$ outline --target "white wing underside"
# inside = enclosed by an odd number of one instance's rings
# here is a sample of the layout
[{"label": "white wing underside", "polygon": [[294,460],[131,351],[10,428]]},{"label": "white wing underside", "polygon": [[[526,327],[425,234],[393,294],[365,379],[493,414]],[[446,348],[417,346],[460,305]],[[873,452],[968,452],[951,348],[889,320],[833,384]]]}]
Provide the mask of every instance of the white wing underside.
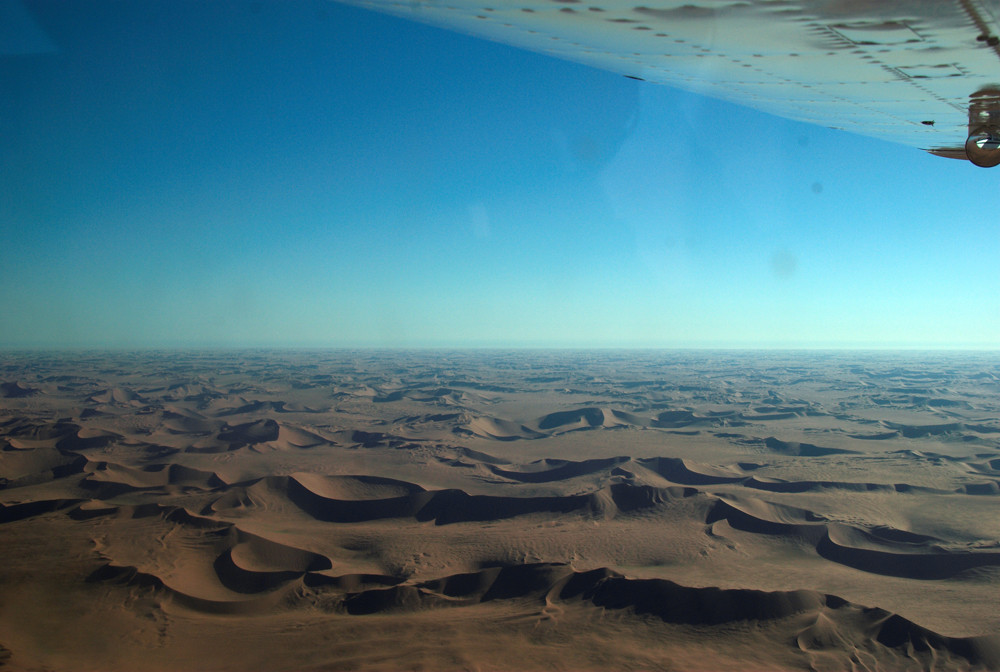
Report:
[{"label": "white wing underside", "polygon": [[945,156],[964,158],[964,142],[969,133],[970,98],[1000,88],[999,0],[666,0],[637,5],[619,0],[460,0],[409,2],[386,0],[341,0],[356,5],[740,104],[776,115],[913,146]]}]

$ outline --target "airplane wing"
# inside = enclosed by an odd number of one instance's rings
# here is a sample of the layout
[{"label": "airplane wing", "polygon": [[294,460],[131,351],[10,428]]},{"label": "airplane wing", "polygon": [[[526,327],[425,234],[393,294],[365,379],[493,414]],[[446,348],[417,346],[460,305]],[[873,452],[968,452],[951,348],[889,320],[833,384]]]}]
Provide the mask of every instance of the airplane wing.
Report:
[{"label": "airplane wing", "polygon": [[1000,163],[1000,0],[653,0],[642,6],[620,0],[339,0],[351,4],[426,23],[736,103],[787,118],[866,135],[919,148],[949,158],[968,158],[977,165],[992,166]]}]

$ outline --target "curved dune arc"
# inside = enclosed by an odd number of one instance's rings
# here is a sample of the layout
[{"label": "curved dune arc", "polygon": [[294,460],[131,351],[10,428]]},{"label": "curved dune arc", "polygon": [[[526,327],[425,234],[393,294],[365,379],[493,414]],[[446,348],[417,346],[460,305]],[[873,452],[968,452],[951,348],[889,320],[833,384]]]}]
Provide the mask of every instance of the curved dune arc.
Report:
[{"label": "curved dune arc", "polygon": [[394,586],[404,582],[403,578],[379,574],[353,573],[334,576],[323,573],[307,572],[303,578],[303,585],[312,588],[325,588],[332,587],[348,593],[355,593],[367,590]]},{"label": "curved dune arc", "polygon": [[649,426],[659,428],[681,428],[693,425],[708,425],[717,426],[727,424],[729,417],[736,414],[732,412],[727,412],[723,414],[701,414],[688,410],[669,410],[659,413]]},{"label": "curved dune arc", "polygon": [[545,434],[533,430],[521,424],[500,418],[482,416],[473,418],[461,428],[477,436],[503,441],[509,441],[521,439],[532,439],[543,438]]},{"label": "curved dune arc", "polygon": [[411,611],[446,606],[459,606],[508,599],[513,599],[532,595],[543,596],[558,590],[574,572],[568,565],[548,563],[532,564],[485,568],[476,572],[455,575],[416,584],[401,585],[386,589],[376,589],[349,596],[344,600],[347,611],[352,614],[372,614],[387,611]]},{"label": "curved dune arc", "polygon": [[187,527],[222,532],[234,529],[233,523],[222,521],[196,514],[181,506],[167,505],[152,502],[130,505],[114,504],[98,499],[77,500],[80,504],[67,513],[70,517],[76,519],[84,519],[105,516],[113,516],[129,519],[147,518],[157,516],[168,522]]},{"label": "curved dune arc", "polygon": [[81,429],[81,425],[65,420],[38,423],[26,418],[13,418],[2,424],[6,438],[18,438],[28,443],[27,447],[32,447],[35,442],[47,446],[51,446],[53,440],[76,434]]},{"label": "curved dune arc", "polygon": [[866,572],[897,577],[922,580],[946,579],[967,570],[989,566],[1000,566],[1000,552],[947,552],[926,543],[908,543],[879,538],[856,528],[832,524],[828,528],[816,547],[817,553],[826,559]]},{"label": "curved dune arc", "polygon": [[364,607],[350,613],[373,613],[400,609],[413,610],[420,606],[431,607],[441,604],[441,598],[462,598],[464,604],[525,597],[533,595],[540,599],[561,601],[582,600],[607,609],[628,609],[638,614],[652,614],[668,622],[695,625],[713,625],[739,621],[780,619],[804,612],[839,607],[847,603],[840,598],[808,590],[773,592],[746,589],[696,588],[683,586],[664,579],[630,579],[606,567],[580,572],[561,564],[539,563],[481,570],[391,589],[375,589],[351,597]]},{"label": "curved dune arc", "polygon": [[693,463],[681,458],[657,457],[636,460],[638,463],[670,481],[683,485],[704,485],[734,483],[742,480],[747,477],[739,467],[718,467]]},{"label": "curved dune arc", "polygon": [[587,407],[585,408],[554,412],[546,415],[539,419],[537,423],[539,429],[547,430],[561,428],[567,425],[576,425],[594,427],[600,426],[604,421],[605,417],[603,411],[596,407]]},{"label": "curved dune arc", "polygon": [[803,629],[802,619],[787,621],[791,627],[802,628],[790,638],[802,651],[868,648],[877,645],[895,650],[908,664],[921,663],[913,654],[925,654],[927,664],[942,655],[962,657],[975,667],[1000,669],[1000,636],[946,637],[887,611],[853,604],[839,597],[810,590],[777,591],[773,592],[739,588],[687,587],[665,579],[630,579],[607,567],[577,572],[566,564],[548,563],[497,567],[411,584],[389,577],[358,575],[335,577],[311,574],[288,580],[284,586],[270,585],[262,592],[235,594],[231,600],[206,599],[171,587],[154,574],[108,563],[91,573],[87,582],[111,582],[126,586],[151,587],[180,606],[205,613],[226,614],[267,614],[283,604],[295,607],[294,592],[304,585],[314,589],[343,591],[344,610],[351,615],[409,612],[509,599],[535,599],[540,604],[583,601],[598,607],[654,616],[668,623],[697,626],[715,626],[741,622],[773,622],[800,616],[808,618]]},{"label": "curved dune arc", "polygon": [[627,412],[615,409],[590,406],[586,407],[550,413],[538,419],[536,423],[539,430],[548,431],[555,434],[583,429],[612,428],[634,426],[645,427],[652,426],[653,421]]},{"label": "curved dune arc", "polygon": [[148,403],[146,399],[138,393],[129,388],[123,387],[113,387],[90,396],[89,400],[93,402],[107,404],[140,405]]},{"label": "curved dune arc", "polygon": [[546,603],[581,600],[599,607],[651,615],[670,623],[698,626],[716,626],[730,623],[775,621],[815,613],[811,623],[794,634],[792,640],[802,651],[869,648],[878,645],[895,650],[908,663],[925,664],[913,659],[914,653],[926,654],[928,664],[942,655],[963,657],[973,665],[993,669],[1000,667],[1000,636],[945,637],[886,610],[853,604],[837,596],[808,590],[766,592],[758,590],[709,587],[686,587],[665,579],[629,579],[610,569],[601,568],[580,572],[563,565],[540,564],[488,569],[424,582],[370,590],[350,595],[344,600],[347,611],[354,615],[401,612],[474,604],[495,599],[534,597]]},{"label": "curved dune arc", "polygon": [[40,393],[41,391],[19,381],[11,382],[0,382],[0,398],[26,398]]},{"label": "curved dune arc", "polygon": [[[210,472],[179,464],[170,464],[165,467],[167,485],[176,485],[188,487],[202,487],[215,488],[227,485],[226,481],[216,472]],[[143,471],[151,471],[148,466]]]},{"label": "curved dune arc", "polygon": [[287,496],[295,505],[314,518],[328,522],[349,523],[391,518],[413,517],[431,497],[431,493],[422,491],[394,497],[374,499],[343,499],[328,497],[313,490],[295,477],[287,477]]},{"label": "curved dune arc", "polygon": [[88,500],[75,498],[41,500],[17,504],[5,505],[0,503],[0,524],[24,519],[68,508],[82,503]]},{"label": "curved dune arc", "polygon": [[756,621],[778,619],[804,612],[822,609],[827,606],[827,596],[814,591],[767,592],[747,589],[695,588],[686,587],[664,579],[631,580],[623,577],[608,577],[601,580],[592,588],[584,592],[583,597],[597,606],[614,609],[630,608],[639,614],[652,614],[667,622],[695,625],[714,625],[738,621]]},{"label": "curved dune arc", "polygon": [[691,488],[670,487],[664,488],[615,482],[596,492],[575,495],[542,497],[502,497],[478,495],[470,495],[460,490],[445,490],[435,492],[433,497],[416,513],[416,518],[422,521],[433,520],[439,525],[462,522],[498,520],[539,513],[566,514],[576,512],[612,517],[619,512],[627,512],[636,509],[654,507],[672,500],[691,496],[699,492]]},{"label": "curved dune arc", "polygon": [[886,526],[875,527],[869,530],[832,522],[810,511],[760,500],[723,497],[711,508],[705,522],[711,524],[719,520],[725,520],[735,529],[758,534],[803,536],[815,542],[818,555],[826,559],[875,573],[918,578],[944,577],[972,567],[1000,564],[1000,553],[955,553],[943,551],[934,545],[936,538]]},{"label": "curved dune arc", "polygon": [[204,507],[203,513],[222,512],[233,509],[246,509],[257,508],[283,510],[286,505],[294,506],[314,518],[331,522],[349,522],[406,515],[405,511],[398,510],[399,502],[424,491],[419,485],[393,479],[371,476],[329,476],[307,473],[298,473],[288,476],[270,476],[233,484],[219,497]]},{"label": "curved dune arc", "polygon": [[886,615],[878,621],[878,630],[875,638],[878,643],[890,648],[927,652],[931,649],[942,649],[966,659],[987,669],[1000,669],[1000,636],[996,635],[965,637],[950,637],[942,635],[909,621],[898,614],[891,614],[881,609],[874,609],[869,612],[878,616]]},{"label": "curved dune arc", "polygon": [[901,434],[897,431],[889,431],[891,432],[886,432],[871,434],[847,434],[848,437],[860,440],[871,440],[878,441],[896,438]]},{"label": "curved dune arc", "polygon": [[234,529],[234,524],[196,514],[183,507],[149,502],[134,505],[114,504],[98,499],[88,500],[66,500],[80,503],[66,514],[70,517],[79,520],[105,516],[112,516],[129,519],[147,518],[157,516],[161,517],[166,521],[187,527],[222,532]]},{"label": "curved dune arc", "polygon": [[824,523],[827,519],[809,510],[749,497],[735,497],[729,496],[720,498],[721,503],[754,517],[771,522],[794,525]]},{"label": "curved dune arc", "polygon": [[317,495],[329,499],[352,500],[372,500],[406,496],[425,491],[423,487],[413,483],[385,477],[366,475],[326,475],[311,473],[297,472],[288,476]]},{"label": "curved dune arc", "polygon": [[267,592],[301,576],[302,573],[289,570],[261,572],[243,569],[232,560],[232,549],[227,549],[214,561],[213,566],[220,582],[227,589],[238,593],[249,594]]},{"label": "curved dune arc", "polygon": [[620,456],[609,458],[602,458],[579,461],[566,461],[551,468],[540,470],[523,470],[504,469],[491,465],[489,468],[492,473],[509,479],[527,483],[539,483],[565,480],[612,468],[630,460],[628,456]]},{"label": "curved dune arc", "polygon": [[84,502],[67,512],[67,515],[74,520],[85,520],[98,517],[114,515],[120,511],[120,507],[103,501],[98,499],[93,499]]},{"label": "curved dune arc", "polygon": [[224,423],[214,420],[170,413],[169,416],[165,412],[163,421],[160,426],[161,429],[170,434],[180,434],[207,435],[215,433],[221,430]]},{"label": "curved dune arc", "polygon": [[42,448],[51,448],[51,442],[46,440],[38,441],[25,440],[25,439],[12,436],[7,436],[3,438],[3,443],[0,449],[2,452],[13,451],[33,451]]},{"label": "curved dune arc", "polygon": [[737,415],[740,419],[752,422],[754,421],[761,422],[781,420],[792,419],[798,417],[799,413],[791,412],[761,413],[760,414],[742,412]]},{"label": "curved dune arc", "polygon": [[504,458],[494,456],[490,454],[464,447],[458,448],[458,451],[461,456],[483,463],[495,465],[511,465],[510,461]]},{"label": "curved dune arc", "polygon": [[1000,481],[986,481],[986,482],[966,484],[962,486],[960,491],[970,495],[996,495],[1000,494]]},{"label": "curved dune arc", "polygon": [[764,445],[769,451],[783,455],[809,457],[819,457],[840,454],[854,454],[858,452],[846,449],[822,447],[807,443],[783,441],[774,437],[768,437],[764,439]]},{"label": "curved dune arc", "polygon": [[982,422],[960,422],[926,425],[913,425],[892,423],[887,421],[882,421],[883,425],[895,429],[906,438],[920,438],[930,436],[935,436],[955,434],[959,435],[966,440],[974,439],[968,432],[979,434],[995,434],[1000,433],[1000,427],[993,424],[982,424]]},{"label": "curved dune arc", "polygon": [[301,573],[321,571],[331,569],[333,565],[329,558],[321,554],[274,541],[258,535],[237,528],[237,543],[229,549],[232,562],[238,568],[253,572],[269,572],[288,571]]},{"label": "curved dune arc", "polygon": [[881,541],[888,541],[893,543],[924,544],[940,542],[941,540],[931,536],[916,533],[887,526],[878,526],[870,529],[867,533],[874,539]]},{"label": "curved dune arc", "polygon": [[591,510],[592,494],[564,496],[538,497],[504,497],[480,495],[470,495],[460,489],[436,491],[414,514],[418,521],[433,521],[439,525],[463,522],[498,520],[538,513],[567,513],[584,509]]},{"label": "curved dune arc", "polygon": [[737,500],[729,498],[719,498],[709,511],[704,522],[709,525],[724,519],[735,529],[756,534],[775,535],[796,535],[815,540],[825,532],[825,519],[809,511],[754,499]]},{"label": "curved dune arc", "polygon": [[629,483],[611,483],[600,491],[591,495],[592,501],[591,507],[597,512],[601,508],[595,504],[606,496],[613,506],[613,510],[605,513],[627,512],[654,507],[679,499],[685,499],[701,493],[696,488],[679,486],[658,487],[647,485],[636,485]]},{"label": "curved dune arc", "polygon": [[910,485],[903,483],[888,484],[864,482],[822,481],[787,481],[776,479],[770,479],[754,476],[744,481],[742,485],[746,487],[764,491],[783,493],[800,493],[827,489],[854,492],[878,492],[917,493],[944,494],[952,491]]},{"label": "curved dune arc", "polygon": [[56,441],[55,445],[58,450],[74,452],[106,447],[123,438],[121,435],[112,432],[99,429],[85,427],[72,434],[64,436]]},{"label": "curved dune arc", "polygon": [[479,599],[489,591],[501,573],[503,567],[490,567],[474,572],[453,575],[425,582],[420,585],[434,592],[453,598],[468,598],[472,597]]},{"label": "curved dune arc", "polygon": [[115,484],[136,490],[160,488],[170,486],[194,487],[204,489],[212,489],[226,485],[217,473],[200,470],[177,463],[167,464],[162,463],[146,465],[140,469],[125,466],[110,462],[90,462],[86,471],[90,472],[85,482],[86,485]]},{"label": "curved dune arc", "polygon": [[829,523],[827,530],[827,536],[832,542],[845,547],[886,551],[902,554],[924,554],[941,550],[933,544],[941,540],[929,536],[916,534],[883,526],[868,531],[857,527],[838,523]]},{"label": "curved dune arc", "polygon": [[268,418],[231,426],[225,424],[218,435],[218,440],[229,444],[231,449],[242,446],[273,441],[279,437],[279,425],[275,420]]},{"label": "curved dune arc", "polygon": [[[231,548],[227,549],[214,560],[213,566],[221,584],[228,589],[240,593],[257,593],[269,591],[295,579],[302,577],[309,571],[320,571],[332,568],[332,563],[324,556],[268,541],[260,538],[250,541],[244,541]],[[291,568],[281,568],[287,565]]]},{"label": "curved dune arc", "polygon": [[[1000,458],[993,458],[980,463],[967,463],[969,467],[981,473],[988,474],[996,474],[1000,475]],[[988,458],[993,456],[991,455],[980,455],[975,456],[979,458],[986,457]]]},{"label": "curved dune arc", "polygon": [[350,615],[368,615],[389,612],[393,613],[418,611],[433,607],[450,606],[448,600],[441,596],[412,585],[399,585],[389,588],[369,590],[347,596],[344,601],[344,608]]},{"label": "curved dune arc", "polygon": [[278,436],[276,442],[283,447],[294,448],[310,448],[321,445],[325,445],[331,443],[327,439],[315,433],[302,428],[285,424],[280,424]]},{"label": "curved dune arc", "polygon": [[87,576],[86,582],[110,582],[130,586],[152,588],[173,602],[190,610],[204,613],[224,615],[249,615],[270,613],[280,604],[287,600],[294,588],[294,584],[286,585],[281,589],[264,592],[248,593],[249,597],[235,597],[229,600],[221,600],[202,597],[173,587],[156,575],[138,570],[135,566],[123,566],[107,563]]},{"label": "curved dune arc", "polygon": [[[182,508],[147,504],[140,507],[113,507],[109,510],[80,511],[85,519],[90,513],[140,518],[158,515],[165,521],[188,528],[202,529],[189,539],[198,539],[198,545],[207,556],[202,556],[206,562],[214,555],[212,565],[214,576],[203,574],[198,565],[170,569],[166,575],[155,569],[151,572],[172,589],[194,598],[220,601],[218,585],[229,591],[242,594],[266,592],[279,587],[310,572],[318,572],[332,569],[333,563],[325,555],[279,542],[240,529],[233,524],[194,515]],[[93,509],[97,504],[92,502],[88,509]]]},{"label": "curved dune arc", "polygon": [[605,414],[606,420],[617,421],[625,424],[643,427],[644,426],[650,426],[652,422],[649,418],[639,416],[629,412],[611,408],[605,410]]},{"label": "curved dune arc", "polygon": [[539,513],[553,513],[562,514],[578,511],[612,516],[619,511],[627,511],[642,507],[655,506],[672,498],[691,496],[696,490],[685,488],[661,488],[623,483],[609,485],[604,490],[577,495],[526,497],[472,495],[457,489],[431,491],[415,490],[409,494],[379,499],[343,499],[325,496],[333,493],[314,490],[306,485],[313,485],[317,480],[297,476],[285,479],[288,499],[310,516],[322,521],[347,523],[396,518],[413,518],[422,522],[433,521],[440,525],[462,522],[497,520]]},{"label": "curved dune arc", "polygon": [[[23,449],[16,445],[8,452],[0,454],[0,489],[9,489],[46,482],[82,473],[89,463],[86,457],[69,451],[61,451],[53,447],[40,447]],[[0,439],[0,446],[4,443]]]}]

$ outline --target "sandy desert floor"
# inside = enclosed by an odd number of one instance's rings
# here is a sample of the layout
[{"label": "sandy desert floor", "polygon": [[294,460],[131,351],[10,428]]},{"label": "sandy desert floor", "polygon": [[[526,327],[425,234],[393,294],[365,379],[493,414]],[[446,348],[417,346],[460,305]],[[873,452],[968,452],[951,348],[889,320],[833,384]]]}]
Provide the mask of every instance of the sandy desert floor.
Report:
[{"label": "sandy desert floor", "polygon": [[853,353],[550,351],[198,351],[122,353],[5,353],[0,358],[0,665],[13,670],[562,670],[607,669],[708,670],[849,670],[1000,669],[1000,360],[988,353]]}]

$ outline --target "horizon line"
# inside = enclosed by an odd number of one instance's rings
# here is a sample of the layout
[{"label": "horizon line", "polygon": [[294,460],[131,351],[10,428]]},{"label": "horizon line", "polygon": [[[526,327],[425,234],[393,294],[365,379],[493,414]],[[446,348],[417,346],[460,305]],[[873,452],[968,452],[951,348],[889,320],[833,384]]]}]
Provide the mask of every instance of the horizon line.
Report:
[{"label": "horizon line", "polygon": [[428,352],[485,351],[618,351],[641,352],[661,351],[684,352],[914,352],[1000,352],[1000,345],[869,345],[744,346],[612,345],[363,345],[168,345],[104,346],[100,345],[34,346],[0,346],[0,354],[41,353],[111,353],[168,352],[275,351],[279,352],[312,351]]}]

